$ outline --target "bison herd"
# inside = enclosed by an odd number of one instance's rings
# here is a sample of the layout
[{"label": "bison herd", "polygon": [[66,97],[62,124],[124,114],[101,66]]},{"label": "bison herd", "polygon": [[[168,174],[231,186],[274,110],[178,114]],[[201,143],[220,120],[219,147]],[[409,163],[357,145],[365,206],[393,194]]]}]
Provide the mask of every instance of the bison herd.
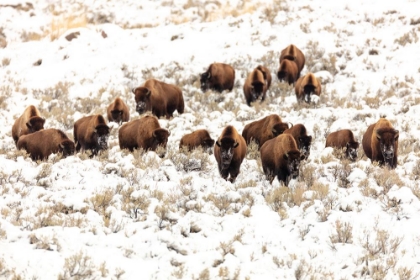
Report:
[{"label": "bison herd", "polygon": [[[240,167],[246,155],[248,145],[255,142],[260,152],[263,172],[271,183],[275,177],[286,186],[291,179],[298,177],[300,163],[309,158],[312,139],[303,124],[294,124],[282,121],[279,115],[273,114],[249,123],[244,128],[241,135],[231,124],[225,127],[215,142],[206,129],[199,129],[182,137],[179,146],[181,150],[185,148],[189,151],[199,147],[211,154],[213,151],[221,178],[234,182],[240,171]],[[158,117],[171,118],[175,110],[180,114],[184,113],[184,101],[182,92],[179,87],[150,78],[142,85],[132,90],[136,106],[136,111],[140,114],[151,112],[152,114],[130,121],[129,108],[121,98],[117,97],[107,108],[107,122],[115,122],[121,125],[118,131],[119,146],[132,152],[136,149],[158,152],[160,157],[164,157],[170,132],[159,125]],[[33,160],[43,160],[53,153],[60,153],[65,157],[80,151],[90,151],[93,156],[108,148],[108,138],[111,130],[103,116],[99,114],[83,117],[75,122],[73,132],[74,142],[62,131],[54,128],[44,129],[45,120],[34,105],[25,108],[23,114],[13,123],[12,136],[17,148],[26,150]],[[311,95],[321,95],[321,84],[312,72],[300,77],[305,61],[305,56],[296,46],[291,45],[281,51],[279,68],[277,72],[278,79],[294,85],[297,101],[311,102]],[[386,118],[381,118],[378,122],[369,126],[363,136],[362,146],[367,158],[394,169],[397,164],[398,142],[399,133]],[[204,73],[200,74],[201,91],[214,90],[220,92],[233,90],[236,72],[232,66],[221,63],[212,63]],[[243,86],[246,103],[250,106],[258,100],[263,101],[271,84],[271,73],[265,66],[259,65],[248,74]],[[344,129],[328,134],[325,146],[344,150],[346,156],[349,160],[356,161],[359,145],[350,129]]]}]

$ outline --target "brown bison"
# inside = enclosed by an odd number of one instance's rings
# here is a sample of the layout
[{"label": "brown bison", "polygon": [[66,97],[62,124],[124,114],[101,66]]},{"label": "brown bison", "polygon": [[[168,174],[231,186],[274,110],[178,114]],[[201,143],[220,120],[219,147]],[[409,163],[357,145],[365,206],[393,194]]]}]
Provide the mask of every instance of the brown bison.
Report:
[{"label": "brown bison", "polygon": [[201,91],[205,92],[209,89],[217,91],[221,93],[225,90],[231,91],[233,88],[235,80],[235,71],[233,67],[227,64],[221,63],[211,63],[206,72],[205,72],[200,75]]},{"label": "brown bison", "polygon": [[[287,123],[283,123],[280,117],[276,114],[272,114],[264,118],[250,123],[245,126],[243,130],[242,135],[249,146],[251,141],[255,141],[258,145],[259,148],[268,140],[273,138],[283,133],[287,129],[289,129],[289,125]],[[294,125],[290,123],[290,129]]]},{"label": "brown bison", "polygon": [[317,78],[315,77],[313,73],[309,73],[304,76],[300,77],[297,81],[295,87],[295,92],[298,103],[299,102],[303,100],[307,103],[311,103],[311,95],[316,94],[314,95],[320,96],[321,92],[321,85]]},{"label": "brown bison", "polygon": [[147,111],[151,111],[153,115],[157,116],[159,118],[163,116],[169,118],[173,116],[173,113],[176,109],[180,115],[184,112],[184,101],[181,89],[174,85],[168,84],[154,79],[150,79],[145,82],[143,86],[138,87],[132,90],[132,91],[135,96],[136,110],[139,114],[143,114]]},{"label": "brown bison", "polygon": [[220,136],[216,142],[216,145],[214,145],[214,153],[218,166],[219,171],[221,176],[226,180],[228,179],[229,173],[230,175],[229,181],[233,183],[238,175],[240,171],[240,167],[242,162],[245,157],[246,153],[246,143],[244,139],[237,131],[234,127],[229,125],[230,126],[225,127]]},{"label": "brown bison", "polygon": [[303,154],[305,159],[309,158],[310,153],[310,149],[312,138],[312,136],[308,136],[307,134],[306,127],[302,124],[295,124],[294,126],[284,131],[283,134],[291,134],[295,140],[301,153]]},{"label": "brown bison", "polygon": [[[162,147],[166,149],[168,138],[170,134],[168,130],[161,128],[157,118],[153,116],[143,116],[142,118],[131,121],[124,124],[120,127],[119,132],[119,145],[121,149],[129,149],[130,151],[141,148],[147,151],[156,151],[158,147]],[[165,152],[159,154],[160,157],[164,157]]]},{"label": "brown bison", "polygon": [[193,150],[193,149],[201,146],[203,149],[211,153],[212,153],[212,149],[215,141],[211,138],[209,132],[204,129],[201,129],[194,131],[191,133],[185,135],[181,138],[179,147],[180,149],[185,146],[188,150],[189,151]]},{"label": "brown bison", "polygon": [[260,98],[262,102],[265,99],[267,90],[268,90],[271,84],[271,75],[269,71],[266,67],[260,65],[252,71],[248,76],[244,84],[243,89],[246,101],[249,107],[252,103]]},{"label": "brown bison", "polygon": [[347,129],[342,129],[344,130],[340,130],[330,133],[327,137],[326,142],[326,146],[324,147],[331,147],[339,149],[345,149],[345,154],[347,158],[353,161],[356,160],[357,156],[357,150],[359,147],[359,142],[356,141],[353,134],[351,130]]},{"label": "brown bison", "polygon": [[93,155],[96,155],[100,150],[104,150],[108,148],[108,138],[110,133],[110,129],[107,125],[103,116],[98,114],[98,115],[87,116],[80,119],[75,122],[74,127],[73,133],[74,137],[74,141],[76,144],[76,151],[85,150],[91,150]]},{"label": "brown bison", "polygon": [[125,102],[119,97],[118,97],[108,106],[107,111],[107,117],[109,122],[115,122],[119,124],[123,122],[128,122],[130,117],[129,109]]},{"label": "brown bison", "polygon": [[298,78],[298,69],[296,63],[292,61],[288,60],[283,60],[280,64],[277,74],[279,81],[284,81],[288,83],[289,85],[294,84]]},{"label": "brown bison", "polygon": [[30,104],[25,110],[21,116],[17,119],[15,121],[12,127],[12,136],[15,143],[16,144],[20,136],[28,134],[44,129],[45,119],[40,116],[38,109],[34,106]]},{"label": "brown bison", "polygon": [[281,63],[284,60],[294,61],[297,67],[297,78],[301,77],[300,76],[300,73],[304,67],[305,63],[305,57],[301,50],[294,45],[292,44],[287,47],[281,51],[279,62]]},{"label": "brown bison", "polygon": [[75,150],[75,145],[73,141],[71,141],[63,131],[56,129],[51,128],[49,129],[41,130],[30,134],[24,135],[20,137],[17,143],[17,148],[26,150],[30,155],[33,160],[43,160],[48,158],[50,154],[57,153],[61,153],[65,157],[69,156],[74,154]]},{"label": "brown bison", "polygon": [[304,155],[302,155],[298,149],[296,142],[292,135],[288,134],[283,134],[265,142],[260,151],[263,170],[268,180],[272,183],[273,179],[277,176],[278,180],[287,186],[289,182],[292,178],[296,178],[299,174],[300,161],[304,159]]},{"label": "brown bison", "polygon": [[398,144],[399,130],[394,129],[390,121],[384,118],[380,118],[378,122],[369,126],[363,137],[362,141],[363,149],[367,157],[374,161],[378,161],[381,165],[385,164],[391,168],[395,168],[397,165],[398,148]]}]

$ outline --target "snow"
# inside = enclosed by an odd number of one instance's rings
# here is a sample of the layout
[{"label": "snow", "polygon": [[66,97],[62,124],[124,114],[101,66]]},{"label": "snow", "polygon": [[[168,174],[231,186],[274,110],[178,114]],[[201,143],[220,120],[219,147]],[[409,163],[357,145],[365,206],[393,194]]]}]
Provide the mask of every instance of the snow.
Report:
[{"label": "snow", "polygon": [[[419,259],[420,235],[417,229],[420,206],[419,195],[419,120],[420,66],[418,1],[287,0],[277,3],[256,0],[202,1],[190,0],[144,1],[31,1],[32,8],[24,1],[0,0],[0,34],[7,42],[7,47],[0,49],[0,252],[0,278],[77,279],[234,279],[416,279],[420,274]],[[82,153],[62,159],[53,154],[46,162],[35,162],[17,151],[11,135],[11,126],[27,106],[35,105],[46,118],[45,127],[62,129],[72,138],[74,122],[85,115],[98,113],[106,115],[106,107],[118,95],[130,106],[131,119],[138,118],[131,89],[151,77],[181,86],[186,104],[185,113],[158,122],[171,132],[166,157],[160,158],[153,152],[144,153],[121,151],[118,145],[118,125],[113,124],[107,152],[92,158]],[[271,185],[265,178],[259,160],[248,156],[242,164],[239,176],[234,184],[220,178],[214,156],[197,151],[187,156],[178,153],[179,140],[185,134],[205,127],[216,140],[226,125],[232,125],[241,133],[245,125],[273,113],[279,114],[283,121],[304,124],[313,140],[309,159],[301,164],[301,176],[289,184],[290,195],[275,210],[267,201],[274,192],[283,190],[276,179]],[[398,167],[392,172],[371,162],[360,147],[358,161],[349,163],[336,158],[332,148],[325,148],[325,135],[340,129],[351,129],[360,143],[367,127],[384,114],[400,132]],[[290,44],[298,46],[306,56],[306,65],[301,74],[312,72],[322,81],[322,95],[310,105],[297,105],[293,88],[278,82],[276,75],[280,50]],[[213,62],[232,64],[237,72],[233,92],[201,92],[198,76]],[[247,107],[242,88],[247,74],[260,63],[272,71],[273,80],[266,102]],[[57,40],[51,40],[51,27],[54,20],[64,22],[71,16],[88,23],[65,31]],[[86,263],[69,269],[72,259],[79,254],[88,258]],[[346,241],[335,241],[345,226],[352,236]],[[64,36],[74,32],[81,33],[70,42]]]}]

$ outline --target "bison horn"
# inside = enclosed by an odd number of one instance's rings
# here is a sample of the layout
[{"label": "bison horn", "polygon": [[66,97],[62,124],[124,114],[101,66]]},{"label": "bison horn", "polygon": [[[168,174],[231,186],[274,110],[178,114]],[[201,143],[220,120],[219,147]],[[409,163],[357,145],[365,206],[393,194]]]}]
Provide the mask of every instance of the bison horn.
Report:
[{"label": "bison horn", "polygon": [[220,141],[216,141],[216,145],[220,147],[221,145]]},{"label": "bison horn", "polygon": [[135,94],[135,88],[132,88],[132,93]]},{"label": "bison horn", "polygon": [[211,72],[209,72],[207,76],[208,79],[212,78],[211,77]]},{"label": "bison horn", "polygon": [[168,136],[172,135],[171,134],[171,133],[168,129]]},{"label": "bison horn", "polygon": [[235,141],[234,145],[233,146],[234,148],[238,147],[239,143]]},{"label": "bison horn", "polygon": [[152,135],[155,139],[156,138],[156,134],[154,130],[153,132]]},{"label": "bison horn", "polygon": [[61,142],[59,145],[60,148],[64,149],[64,146]]},{"label": "bison horn", "polygon": [[147,91],[146,96],[150,96],[151,92],[148,88]]},{"label": "bison horn", "polygon": [[30,122],[28,122],[26,123],[27,127],[31,128],[30,127],[32,126]]},{"label": "bison horn", "polygon": [[290,128],[294,127],[293,126],[293,123],[289,122],[288,122],[290,125],[289,129]]}]

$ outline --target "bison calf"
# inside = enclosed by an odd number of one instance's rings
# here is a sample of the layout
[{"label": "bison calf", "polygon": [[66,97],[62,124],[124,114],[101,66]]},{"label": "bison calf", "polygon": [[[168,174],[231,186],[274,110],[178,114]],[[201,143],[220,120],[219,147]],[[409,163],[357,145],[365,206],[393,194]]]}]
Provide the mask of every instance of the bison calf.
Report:
[{"label": "bison calf", "polygon": [[301,153],[303,154],[305,159],[309,158],[310,153],[310,149],[312,138],[312,136],[308,136],[307,133],[306,127],[302,124],[295,124],[294,126],[284,131],[283,134],[291,134],[295,140]]},{"label": "bison calf", "polygon": [[[249,145],[251,141],[255,141],[258,145],[258,149],[268,140],[273,138],[283,133],[287,129],[289,129],[289,125],[287,123],[283,123],[280,117],[276,114],[272,114],[260,120],[255,121],[248,124],[244,127],[242,134],[247,144]],[[290,127],[293,127],[292,123]]]},{"label": "bison calf", "polygon": [[210,89],[217,91],[221,93],[225,90],[231,91],[233,88],[235,80],[235,71],[233,67],[227,64],[221,63],[213,63],[208,67],[207,71],[201,74],[200,75],[201,91],[205,92]]},{"label": "bison calf", "polygon": [[50,154],[57,153],[61,153],[65,157],[69,156],[74,154],[75,150],[75,145],[73,141],[71,141],[63,131],[56,129],[51,128],[49,129],[41,130],[30,134],[24,135],[20,137],[17,143],[17,148],[26,150],[30,155],[33,160],[43,160],[48,158]]},{"label": "bison calf", "polygon": [[109,122],[115,122],[119,124],[123,122],[128,122],[130,117],[129,109],[125,102],[119,97],[118,97],[108,106],[107,111],[107,117]]},{"label": "bison calf", "polygon": [[362,141],[363,149],[367,157],[371,159],[371,161],[378,161],[382,165],[384,164],[388,166],[393,169],[397,166],[398,149],[398,145],[399,131],[394,129],[390,121],[384,118],[380,118],[376,123],[369,126],[363,137]]},{"label": "bison calf", "polygon": [[192,151],[194,149],[198,147],[202,147],[207,152],[211,153],[215,141],[211,138],[209,133],[206,129],[200,129],[185,135],[181,138],[179,147],[180,149],[183,147],[187,147],[188,151]]},{"label": "bison calf", "polygon": [[301,154],[292,135],[288,134],[283,134],[265,142],[260,151],[263,170],[267,178],[271,184],[275,176],[281,182],[282,182],[287,186],[289,182],[292,178],[296,178],[299,174],[299,170],[300,162],[305,158]]},{"label": "bison calf", "polygon": [[16,145],[20,136],[28,134],[44,129],[45,119],[40,116],[38,109],[35,106],[31,105],[26,108],[21,116],[17,119],[15,121],[12,127],[12,137]]},{"label": "bison calf", "polygon": [[108,138],[110,133],[110,129],[107,125],[103,116],[98,114],[98,115],[87,116],[80,119],[75,122],[73,131],[74,135],[74,140],[76,144],[76,151],[85,150],[91,150],[93,155],[96,155],[100,150],[104,150],[108,148]]},{"label": "bison calf", "polygon": [[214,147],[214,153],[218,166],[221,177],[228,181],[228,176],[230,175],[229,181],[233,183],[238,175],[240,171],[240,167],[242,162],[245,157],[246,153],[246,144],[244,139],[237,131],[234,127],[229,125],[223,130]]},{"label": "bison calf", "polygon": [[271,82],[271,75],[269,71],[266,67],[260,65],[256,68],[250,73],[245,81],[243,88],[244,93],[247,104],[251,107],[251,103],[261,98],[261,101],[264,101],[267,91],[270,86]]},{"label": "bison calf", "polygon": [[[167,141],[170,134],[168,130],[161,128],[157,118],[153,116],[144,116],[142,118],[128,122],[122,125],[119,130],[119,145],[121,149],[129,149],[130,151],[141,148],[146,151],[155,151],[160,147],[166,150]],[[164,157],[165,151],[159,154],[160,157]]]},{"label": "bison calf", "polygon": [[184,101],[181,89],[174,85],[168,84],[154,79],[150,79],[145,82],[143,86],[138,87],[132,90],[132,91],[135,96],[136,110],[140,115],[148,111],[151,111],[153,115],[157,116],[158,118],[164,116],[168,118],[172,117],[175,110],[181,115],[184,111]]},{"label": "bison calf", "polygon": [[320,96],[321,92],[321,85],[317,78],[311,73],[309,73],[304,76],[299,78],[296,83],[295,88],[295,92],[298,103],[299,102],[303,100],[307,103],[311,103],[311,95],[315,95]]},{"label": "bison calf", "polygon": [[327,137],[326,142],[326,146],[324,147],[332,147],[338,149],[345,149],[345,156],[349,159],[353,161],[355,161],[357,157],[357,150],[359,147],[359,142],[356,141],[353,134],[351,130],[347,129],[342,129],[344,130],[340,130],[330,133]]}]

